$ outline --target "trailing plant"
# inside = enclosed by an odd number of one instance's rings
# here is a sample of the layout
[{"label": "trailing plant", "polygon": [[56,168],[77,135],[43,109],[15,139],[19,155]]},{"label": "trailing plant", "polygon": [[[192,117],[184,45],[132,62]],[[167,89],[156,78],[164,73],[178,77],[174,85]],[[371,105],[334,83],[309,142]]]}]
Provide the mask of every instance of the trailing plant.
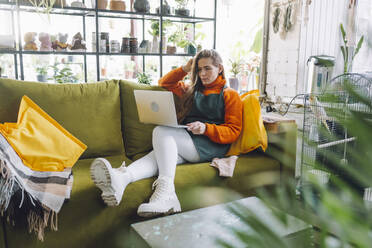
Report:
[{"label": "trailing plant", "polygon": [[[340,25],[341,35],[342,33],[342,38],[344,45],[340,47],[343,56],[344,64],[344,73],[348,73],[351,68],[353,61],[355,57],[359,52],[364,40],[364,36],[362,36],[359,40],[357,44],[357,46],[354,52],[354,54],[351,54],[350,51],[348,44],[348,41],[346,37],[346,33],[342,23]],[[351,59],[350,57],[351,55]]]},{"label": "trailing plant", "polygon": [[47,14],[49,22],[50,20],[50,14],[53,8],[56,5],[57,1],[59,6],[62,8],[64,7],[64,1],[62,0],[59,1],[60,0],[27,0],[30,4],[36,8],[37,8],[37,11],[42,13]]},{"label": "trailing plant", "polygon": [[152,81],[152,79],[150,75],[144,72],[142,73],[137,73],[137,77],[136,75],[138,82],[138,83],[143,84],[145,84],[150,85]]}]

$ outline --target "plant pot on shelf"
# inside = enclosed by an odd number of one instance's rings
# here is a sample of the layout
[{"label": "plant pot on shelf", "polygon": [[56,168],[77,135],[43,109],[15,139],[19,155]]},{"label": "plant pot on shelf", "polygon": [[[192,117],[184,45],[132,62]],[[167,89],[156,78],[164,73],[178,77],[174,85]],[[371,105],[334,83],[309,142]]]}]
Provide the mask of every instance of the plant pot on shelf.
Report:
[{"label": "plant pot on shelf", "polygon": [[111,0],[109,6],[110,10],[119,11],[124,11],[126,10],[126,6],[124,1],[116,0]]},{"label": "plant pot on shelf", "polygon": [[197,54],[196,53],[196,47],[192,44],[188,44],[187,47],[187,53],[193,55]]},{"label": "plant pot on shelf", "polygon": [[104,10],[107,9],[108,0],[97,0],[97,8],[100,9]]},{"label": "plant pot on shelf", "polygon": [[162,52],[165,53],[166,53],[167,45],[167,37],[163,36],[162,39]]},{"label": "plant pot on shelf", "polygon": [[43,75],[39,74],[37,76],[37,81],[42,82],[47,82],[47,75]]},{"label": "plant pot on shelf", "polygon": [[62,8],[63,7],[67,7],[67,5],[66,0],[56,0],[53,6],[53,7],[57,7]]},{"label": "plant pot on shelf", "polygon": [[148,13],[150,9],[150,5],[148,1],[149,0],[135,0],[135,1],[133,5],[134,10],[137,12],[144,13]]},{"label": "plant pot on shelf", "polygon": [[190,16],[190,10],[188,9],[183,8],[179,8],[175,10],[175,14],[177,15],[184,16]]},{"label": "plant pot on shelf", "polygon": [[229,83],[231,88],[236,89],[234,90],[239,91],[239,79],[237,78],[229,78]]},{"label": "plant pot on shelf", "polygon": [[168,45],[167,48],[166,52],[168,53],[166,54],[175,54],[177,51],[177,47],[176,46],[172,46]]},{"label": "plant pot on shelf", "polygon": [[158,53],[159,51],[159,43],[158,38],[157,36],[153,36],[152,48],[151,52],[152,50],[152,53]]},{"label": "plant pot on shelf", "polygon": [[[170,7],[166,0],[164,0],[163,2],[162,9],[162,13],[160,14],[165,15],[170,15]],[[159,14],[160,12],[160,7],[157,7],[156,9],[156,13]]]},{"label": "plant pot on shelf", "polygon": [[85,4],[79,1],[74,1],[71,3],[71,7],[78,8],[86,8]]}]

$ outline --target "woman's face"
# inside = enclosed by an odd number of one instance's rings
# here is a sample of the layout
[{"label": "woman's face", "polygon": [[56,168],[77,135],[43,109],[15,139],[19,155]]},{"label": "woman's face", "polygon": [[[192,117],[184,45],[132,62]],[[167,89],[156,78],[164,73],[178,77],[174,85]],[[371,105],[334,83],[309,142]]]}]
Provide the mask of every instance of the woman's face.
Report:
[{"label": "woman's face", "polygon": [[204,85],[210,84],[211,83],[215,81],[219,74],[222,70],[222,65],[216,66],[213,64],[213,60],[210,58],[202,58],[198,60],[198,75]]}]

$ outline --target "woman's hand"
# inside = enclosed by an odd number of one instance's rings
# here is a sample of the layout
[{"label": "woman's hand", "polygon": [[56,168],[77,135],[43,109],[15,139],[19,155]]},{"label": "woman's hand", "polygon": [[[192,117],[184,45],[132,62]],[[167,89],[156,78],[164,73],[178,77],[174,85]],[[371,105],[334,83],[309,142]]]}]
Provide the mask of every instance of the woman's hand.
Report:
[{"label": "woman's hand", "polygon": [[192,133],[196,135],[200,135],[204,134],[206,129],[206,125],[204,123],[197,121],[195,122],[194,122],[186,124],[188,126],[187,130],[192,132]]},{"label": "woman's hand", "polygon": [[185,64],[187,65],[183,65],[182,68],[185,72],[189,73],[191,71],[192,67],[193,59],[189,59],[189,61]]}]

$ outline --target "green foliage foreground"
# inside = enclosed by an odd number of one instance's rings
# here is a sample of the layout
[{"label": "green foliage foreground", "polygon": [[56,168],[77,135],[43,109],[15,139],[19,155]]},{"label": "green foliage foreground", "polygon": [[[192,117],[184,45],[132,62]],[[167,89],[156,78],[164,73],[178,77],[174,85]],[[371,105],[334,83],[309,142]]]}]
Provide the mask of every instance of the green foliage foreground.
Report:
[{"label": "green foliage foreground", "polygon": [[[311,178],[305,183],[300,184],[292,178],[287,178],[272,191],[262,190],[258,192],[259,198],[264,201],[267,206],[272,209],[279,222],[286,225],[287,221],[285,213],[295,216],[314,226],[315,232],[304,239],[301,247],[372,247],[372,202],[363,200],[364,188],[371,187],[372,183],[372,172],[371,168],[372,154],[372,117],[372,101],[370,93],[364,90],[359,90],[353,87],[348,80],[344,80],[342,85],[344,93],[342,98],[335,94],[324,95],[320,101],[345,102],[345,93],[352,103],[343,105],[338,111],[328,111],[327,114],[336,120],[342,127],[347,129],[350,136],[356,137],[356,144],[348,147],[348,161],[346,165],[339,159],[337,154],[329,151],[324,155],[331,163],[322,164],[319,160],[313,165],[317,169],[321,167],[331,175],[328,184],[322,184],[315,178]],[[247,247],[295,247],[282,237],[278,236],[269,226],[260,221],[256,214],[243,206],[236,206],[229,209],[233,214],[240,218],[252,232],[245,232],[235,229],[229,230]],[[220,247],[233,247],[226,241],[217,239],[216,244]],[[364,106],[364,111],[356,111],[351,108],[352,104],[360,104],[357,106]],[[309,146],[315,146],[310,141],[306,140]],[[319,126],[320,132],[326,132]],[[334,137],[336,141],[340,137]]]}]

